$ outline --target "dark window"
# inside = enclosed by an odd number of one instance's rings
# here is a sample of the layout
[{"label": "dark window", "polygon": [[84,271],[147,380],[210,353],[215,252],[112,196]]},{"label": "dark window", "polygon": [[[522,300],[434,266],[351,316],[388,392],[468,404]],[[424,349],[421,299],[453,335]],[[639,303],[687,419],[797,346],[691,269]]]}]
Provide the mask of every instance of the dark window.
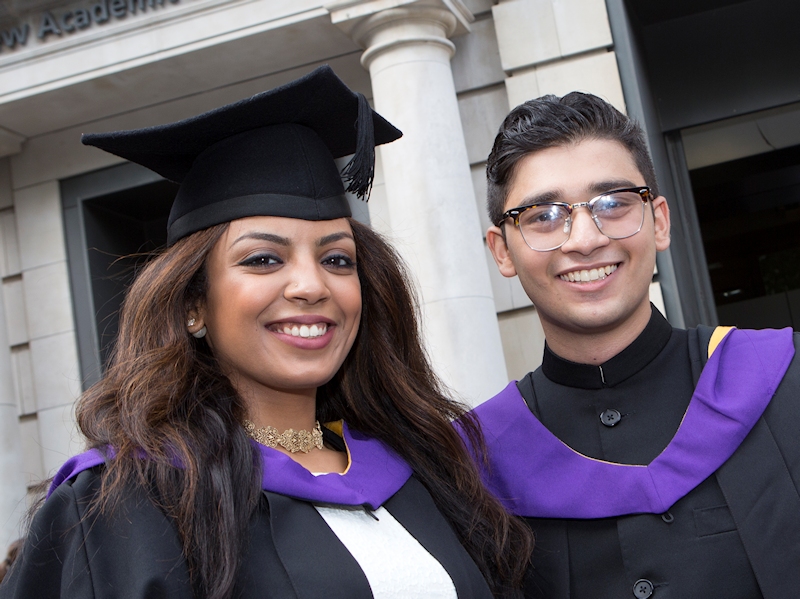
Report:
[{"label": "dark window", "polygon": [[84,389],[97,381],[105,365],[117,332],[119,307],[136,272],[147,260],[151,253],[166,243],[166,225],[170,207],[177,191],[176,185],[137,165],[127,163],[62,181],[61,190],[76,326]]},{"label": "dark window", "polygon": [[800,331],[800,176],[800,145],[693,170],[690,175],[708,267],[720,324],[754,328],[777,328],[789,326]]}]

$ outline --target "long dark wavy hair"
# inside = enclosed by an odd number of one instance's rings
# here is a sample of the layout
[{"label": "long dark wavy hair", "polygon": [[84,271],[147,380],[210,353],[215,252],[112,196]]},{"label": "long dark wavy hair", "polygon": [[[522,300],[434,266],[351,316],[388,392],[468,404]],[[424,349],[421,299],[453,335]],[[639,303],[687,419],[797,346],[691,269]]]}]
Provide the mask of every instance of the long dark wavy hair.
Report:
[{"label": "long dark wavy hair", "polygon": [[[118,339],[103,379],[84,393],[77,406],[77,421],[91,448],[115,447],[116,454],[103,471],[101,492],[94,508],[108,513],[120,504],[131,481],[151,491],[154,502],[172,518],[178,530],[196,597],[226,599],[232,596],[250,519],[260,496],[261,463],[241,424],[246,407],[217,363],[206,342],[189,336],[186,329],[187,311],[202,302],[207,285],[205,260],[228,224],[209,228],[182,239],[152,260],[135,279],[122,306]],[[421,344],[416,305],[403,264],[392,248],[368,227],[351,220],[357,251],[357,266],[362,294],[362,323],[350,353],[333,379],[317,390],[317,408],[319,421],[346,420],[351,427],[386,443],[409,463],[498,596],[512,593],[519,588],[531,553],[532,541],[527,525],[508,515],[482,485],[468,450],[450,422],[458,417],[472,447],[483,447],[478,427],[462,405],[449,399],[432,369]]]}]

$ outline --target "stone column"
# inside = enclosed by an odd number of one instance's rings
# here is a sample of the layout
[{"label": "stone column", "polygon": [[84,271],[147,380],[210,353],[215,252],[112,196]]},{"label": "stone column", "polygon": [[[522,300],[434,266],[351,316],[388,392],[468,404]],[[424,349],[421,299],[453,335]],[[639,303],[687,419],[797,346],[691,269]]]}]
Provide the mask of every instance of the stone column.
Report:
[{"label": "stone column", "polygon": [[22,463],[21,438],[19,428],[18,408],[12,382],[12,366],[6,327],[6,315],[2,290],[0,288],[0,482],[0,546],[0,559],[4,558],[8,544],[21,535],[20,524],[26,508],[26,486],[22,471]]},{"label": "stone column", "polygon": [[408,0],[355,2],[351,0],[329,5],[333,21],[365,49],[360,62],[370,71],[375,109],[404,132],[402,139],[379,148],[383,168],[391,238],[417,278],[422,301],[424,333],[428,350],[439,375],[462,398],[475,405],[499,391],[508,381],[480,226],[450,62],[455,50],[450,35],[468,32],[472,16],[459,0]]}]

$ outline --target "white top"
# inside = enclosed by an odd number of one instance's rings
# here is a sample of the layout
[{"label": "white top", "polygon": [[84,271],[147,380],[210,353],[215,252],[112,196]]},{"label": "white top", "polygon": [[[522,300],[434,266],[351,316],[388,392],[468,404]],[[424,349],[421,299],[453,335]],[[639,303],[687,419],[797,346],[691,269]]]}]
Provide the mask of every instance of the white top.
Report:
[{"label": "white top", "polygon": [[359,564],[369,583],[375,599],[457,599],[456,590],[448,574],[437,560],[382,506],[370,514],[361,509],[315,506],[322,517]]}]

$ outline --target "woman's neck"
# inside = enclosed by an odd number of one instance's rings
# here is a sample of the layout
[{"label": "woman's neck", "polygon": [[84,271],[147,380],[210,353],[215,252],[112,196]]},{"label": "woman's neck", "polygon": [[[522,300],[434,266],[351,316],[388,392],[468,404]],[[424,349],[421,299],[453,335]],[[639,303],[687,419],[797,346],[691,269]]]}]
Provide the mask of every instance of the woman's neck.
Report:
[{"label": "woman's neck", "polygon": [[316,420],[316,388],[291,389],[269,388],[249,380],[244,380],[228,375],[237,392],[243,400],[247,409],[247,419],[251,421],[259,428],[270,426],[276,428],[280,433],[290,428],[296,430],[310,430],[314,427]]}]

